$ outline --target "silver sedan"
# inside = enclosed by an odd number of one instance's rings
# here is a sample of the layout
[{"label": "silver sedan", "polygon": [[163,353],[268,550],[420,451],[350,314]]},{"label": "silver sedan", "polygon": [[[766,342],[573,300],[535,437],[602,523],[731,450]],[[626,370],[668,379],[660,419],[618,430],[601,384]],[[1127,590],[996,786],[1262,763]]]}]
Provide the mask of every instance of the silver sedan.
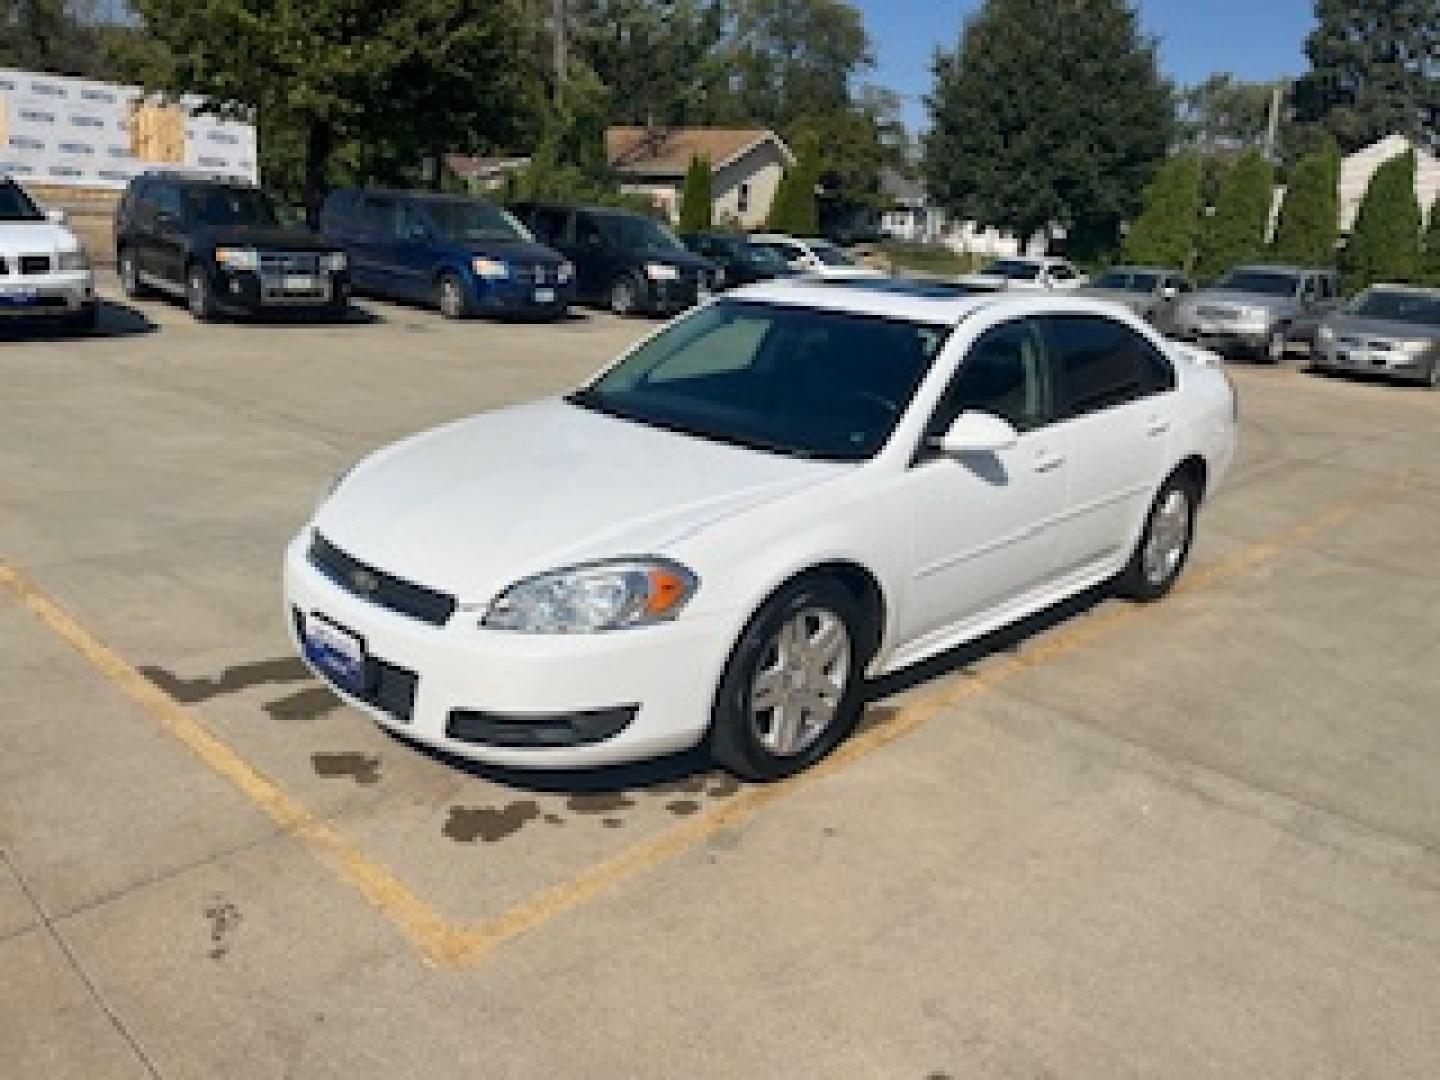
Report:
[{"label": "silver sedan", "polygon": [[1321,370],[1363,372],[1427,385],[1440,390],[1440,289],[1393,285],[1375,285],[1358,295],[1355,299],[1326,318],[1319,328],[1312,366]]}]

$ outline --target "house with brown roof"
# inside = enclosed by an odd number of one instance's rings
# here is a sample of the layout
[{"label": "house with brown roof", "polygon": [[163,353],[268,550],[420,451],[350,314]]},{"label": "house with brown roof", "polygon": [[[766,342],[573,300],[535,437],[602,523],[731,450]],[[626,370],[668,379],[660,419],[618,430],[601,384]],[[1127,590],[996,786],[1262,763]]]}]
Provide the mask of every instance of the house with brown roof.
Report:
[{"label": "house with brown roof", "polygon": [[622,190],[649,198],[674,221],[678,219],[684,178],[693,157],[708,157],[713,171],[713,219],[717,225],[727,224],[748,230],[763,227],[784,170],[795,164],[795,154],[775,132],[763,129],[611,127],[606,133],[607,161],[621,179]]}]

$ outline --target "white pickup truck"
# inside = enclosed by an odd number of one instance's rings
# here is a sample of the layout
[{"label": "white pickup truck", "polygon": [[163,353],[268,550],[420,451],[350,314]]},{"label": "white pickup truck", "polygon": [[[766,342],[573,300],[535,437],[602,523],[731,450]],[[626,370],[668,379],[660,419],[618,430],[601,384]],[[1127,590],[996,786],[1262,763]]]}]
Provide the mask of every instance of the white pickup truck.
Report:
[{"label": "white pickup truck", "polygon": [[98,310],[93,273],[86,253],[75,235],[66,226],[62,211],[42,211],[19,185],[7,176],[0,176],[0,318],[23,317],[61,320],[68,328],[87,331],[96,325]]}]

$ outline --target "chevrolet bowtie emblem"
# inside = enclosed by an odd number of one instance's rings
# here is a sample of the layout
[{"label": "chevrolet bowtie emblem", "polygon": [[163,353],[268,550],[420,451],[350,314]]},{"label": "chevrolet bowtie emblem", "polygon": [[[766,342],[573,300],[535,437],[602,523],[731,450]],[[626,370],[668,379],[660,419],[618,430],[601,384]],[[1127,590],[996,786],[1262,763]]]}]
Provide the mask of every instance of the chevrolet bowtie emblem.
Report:
[{"label": "chevrolet bowtie emblem", "polygon": [[351,572],[349,578],[352,587],[357,593],[370,594],[376,592],[380,586],[380,580],[373,572],[363,569],[356,569]]}]

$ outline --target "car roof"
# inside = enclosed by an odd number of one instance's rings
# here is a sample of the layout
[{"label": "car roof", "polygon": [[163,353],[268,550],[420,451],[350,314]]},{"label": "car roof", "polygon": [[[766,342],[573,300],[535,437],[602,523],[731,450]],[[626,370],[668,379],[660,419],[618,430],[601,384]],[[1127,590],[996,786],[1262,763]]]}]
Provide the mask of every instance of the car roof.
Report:
[{"label": "car roof", "polygon": [[1032,314],[1039,310],[1115,315],[1120,309],[1108,301],[1079,297],[1043,295],[975,289],[956,282],[883,277],[854,280],[828,281],[805,277],[785,279],[745,286],[725,294],[725,300],[805,307],[934,325],[954,326],[979,309],[1013,309],[1016,315]]},{"label": "car roof", "polygon": [[336,189],[331,195],[381,195],[395,198],[434,202],[451,201],[469,201],[492,202],[482,196],[465,193],[439,192],[425,190],[399,189],[383,187]]},{"label": "car roof", "polygon": [[1147,265],[1117,265],[1108,268],[1104,273],[1141,273],[1167,275],[1184,276],[1182,271],[1172,268]]},{"label": "car roof", "polygon": [[1337,272],[1332,268],[1305,266],[1294,264],[1270,263],[1261,263],[1257,264],[1247,264],[1234,267],[1229,272],[1271,272],[1297,274],[1315,273],[1322,274],[1333,274]]},{"label": "car roof", "polygon": [[1401,291],[1409,293],[1415,293],[1440,298],[1440,287],[1436,287],[1396,282],[1377,282],[1367,286],[1367,290],[1380,290]]}]

